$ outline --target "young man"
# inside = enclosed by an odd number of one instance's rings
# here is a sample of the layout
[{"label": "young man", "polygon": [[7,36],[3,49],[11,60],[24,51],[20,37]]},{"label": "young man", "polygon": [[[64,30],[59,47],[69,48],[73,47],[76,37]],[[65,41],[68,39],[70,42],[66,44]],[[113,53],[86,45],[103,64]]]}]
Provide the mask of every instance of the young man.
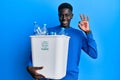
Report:
[{"label": "young man", "polygon": [[[81,49],[85,51],[89,56],[95,59],[96,57],[97,59],[97,52],[96,43],[94,39],[93,38],[92,33],[89,26],[88,17],[86,17],[86,16],[82,14],[81,16],[80,14],[81,22],[78,23],[78,25],[80,29],[80,30],[75,29],[70,26],[70,22],[73,17],[73,12],[72,14],[73,9],[71,5],[68,3],[62,3],[58,8],[58,13],[59,17],[60,25],[49,29],[49,31],[54,31],[58,34],[60,32],[61,28],[65,28],[65,33],[69,36],[70,36],[69,48],[68,55],[67,69],[66,76],[60,80],[78,80],[79,69],[78,68],[80,58],[81,50]],[[30,66],[26,69],[28,69],[28,71],[34,78],[39,80],[39,79],[44,77],[43,75],[39,74],[36,73],[36,70],[41,69],[43,68],[41,67],[30,67]]]}]

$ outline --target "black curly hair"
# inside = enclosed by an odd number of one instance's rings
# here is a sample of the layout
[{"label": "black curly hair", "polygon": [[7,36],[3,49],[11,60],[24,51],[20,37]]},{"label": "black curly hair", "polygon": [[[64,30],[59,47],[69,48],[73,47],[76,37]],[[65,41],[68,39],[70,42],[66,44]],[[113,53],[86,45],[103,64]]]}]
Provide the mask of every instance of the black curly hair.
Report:
[{"label": "black curly hair", "polygon": [[67,3],[63,3],[61,4],[60,4],[58,8],[58,12],[60,12],[61,9],[66,8],[70,9],[72,13],[73,9],[73,8],[71,4]]}]

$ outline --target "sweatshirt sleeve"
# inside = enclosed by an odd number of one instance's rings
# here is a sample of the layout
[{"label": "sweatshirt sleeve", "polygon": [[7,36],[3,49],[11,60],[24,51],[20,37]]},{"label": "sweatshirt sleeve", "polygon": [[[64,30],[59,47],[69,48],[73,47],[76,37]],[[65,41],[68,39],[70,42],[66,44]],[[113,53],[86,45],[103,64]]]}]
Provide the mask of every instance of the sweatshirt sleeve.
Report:
[{"label": "sweatshirt sleeve", "polygon": [[82,47],[83,50],[90,56],[95,59],[97,58],[97,46],[95,40],[93,39],[93,35],[91,31],[90,33],[86,34],[85,33],[85,37],[84,35],[82,41],[83,42]]}]

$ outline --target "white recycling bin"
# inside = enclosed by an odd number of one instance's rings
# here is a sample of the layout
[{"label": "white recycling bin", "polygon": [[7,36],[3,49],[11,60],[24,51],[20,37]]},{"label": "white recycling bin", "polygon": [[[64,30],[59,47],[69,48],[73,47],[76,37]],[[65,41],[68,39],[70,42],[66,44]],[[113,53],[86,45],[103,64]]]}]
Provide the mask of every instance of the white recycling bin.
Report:
[{"label": "white recycling bin", "polygon": [[63,78],[66,74],[67,61],[68,51],[69,41],[70,37],[69,36],[61,35],[41,35],[37,36],[30,36],[31,38],[31,44],[32,54],[32,58],[33,66],[38,67],[44,66],[42,67],[44,68],[40,70],[37,72],[43,75],[47,78],[54,79],[59,79]]}]

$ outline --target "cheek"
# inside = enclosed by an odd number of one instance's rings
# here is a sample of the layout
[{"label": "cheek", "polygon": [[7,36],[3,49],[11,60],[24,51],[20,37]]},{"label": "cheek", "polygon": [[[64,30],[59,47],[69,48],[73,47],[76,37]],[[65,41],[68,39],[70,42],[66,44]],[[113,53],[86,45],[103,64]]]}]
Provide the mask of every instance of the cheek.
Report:
[{"label": "cheek", "polygon": [[71,21],[72,18],[69,18],[68,21]]},{"label": "cheek", "polygon": [[73,17],[71,15],[70,17],[68,17],[69,22]]},{"label": "cheek", "polygon": [[62,19],[62,17],[59,17],[59,21],[63,20]]},{"label": "cheek", "polygon": [[63,21],[62,20],[59,16],[59,21]]}]

